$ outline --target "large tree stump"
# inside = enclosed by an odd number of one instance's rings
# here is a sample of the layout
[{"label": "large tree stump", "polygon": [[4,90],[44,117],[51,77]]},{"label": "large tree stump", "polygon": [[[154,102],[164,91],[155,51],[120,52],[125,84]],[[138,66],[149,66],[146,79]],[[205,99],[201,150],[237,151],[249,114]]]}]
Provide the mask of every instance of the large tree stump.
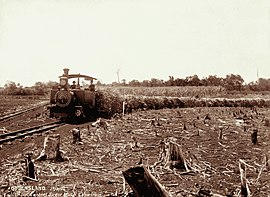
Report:
[{"label": "large tree stump", "polygon": [[60,147],[60,136],[59,134],[55,134],[53,135],[49,135],[45,137],[43,151],[42,149],[40,156],[36,159],[38,160],[55,159],[53,160],[60,161],[64,161],[63,157],[61,156]]},{"label": "large tree stump", "polygon": [[125,179],[132,189],[134,193],[135,197],[171,197],[171,194],[165,190],[165,189],[155,178],[145,167],[141,166],[137,167],[131,168],[123,172],[123,175]]},{"label": "large tree stump", "polygon": [[183,154],[182,149],[180,145],[174,142],[170,141],[166,143],[165,144],[165,149],[166,151],[165,156],[165,166],[167,166],[172,169],[174,168],[179,169],[185,169],[187,172],[189,169],[189,168],[186,162],[186,160]]}]

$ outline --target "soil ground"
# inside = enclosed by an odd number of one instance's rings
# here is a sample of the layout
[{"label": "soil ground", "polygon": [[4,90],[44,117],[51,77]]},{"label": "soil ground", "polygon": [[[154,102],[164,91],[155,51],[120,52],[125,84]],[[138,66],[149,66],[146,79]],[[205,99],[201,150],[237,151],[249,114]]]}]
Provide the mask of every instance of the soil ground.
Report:
[{"label": "soil ground", "polygon": [[[246,164],[246,175],[252,196],[267,197],[270,193],[270,177],[264,162],[265,155],[270,154],[270,135],[267,120],[270,116],[270,110],[263,108],[255,110],[247,108],[183,108],[179,109],[169,109],[140,111],[121,117],[108,120],[108,129],[92,127],[90,122],[78,125],[67,124],[51,132],[61,134],[61,148],[65,162],[55,162],[54,160],[34,161],[38,182],[29,181],[25,182],[21,179],[25,172],[25,154],[32,151],[33,159],[38,157],[43,147],[44,137],[49,133],[36,135],[2,145],[0,152],[0,193],[12,196],[27,196],[31,195],[42,196],[123,196],[132,190],[124,181],[122,172],[132,167],[137,166],[139,161],[142,160],[142,164],[147,167],[162,185],[174,196],[195,196],[201,190],[210,191],[215,194],[237,196],[240,191],[241,182],[239,168],[239,158]],[[183,173],[183,171],[171,171],[160,165],[152,166],[160,159],[161,141],[169,138],[180,144],[187,161],[191,162],[201,171],[194,173]],[[73,144],[71,130],[78,127],[81,131],[82,143]],[[252,144],[250,136],[254,129],[258,129],[258,144]],[[33,121],[39,121],[30,118],[28,123],[24,122],[25,118],[21,117],[22,124],[29,124]],[[223,132],[222,139],[218,139],[221,129]],[[29,116],[35,117],[36,112]],[[206,115],[210,119],[205,119]],[[44,119],[39,120],[48,121]]]},{"label": "soil ground", "polygon": [[30,107],[36,104],[40,103],[41,100],[42,99],[37,96],[4,96],[0,95],[1,102],[0,103],[0,115],[1,115],[5,113],[14,112],[21,109],[26,109],[24,108]]}]

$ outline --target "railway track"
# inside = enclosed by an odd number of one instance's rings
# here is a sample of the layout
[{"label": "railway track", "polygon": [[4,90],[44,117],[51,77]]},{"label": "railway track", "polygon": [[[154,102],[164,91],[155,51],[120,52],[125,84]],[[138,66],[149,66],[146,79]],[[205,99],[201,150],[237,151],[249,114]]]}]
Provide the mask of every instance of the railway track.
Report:
[{"label": "railway track", "polygon": [[57,122],[49,123],[36,126],[24,129],[14,131],[7,133],[1,134],[0,137],[0,144],[4,144],[3,143],[12,141],[16,139],[22,138],[26,136],[32,135],[33,134],[38,133],[49,130],[54,128],[59,127],[65,124],[65,123],[58,121]]},{"label": "railway track", "polygon": [[8,113],[0,116],[0,121],[3,121],[10,118],[20,115],[29,111],[31,111],[43,106],[45,106],[50,102],[45,101],[47,102],[40,103],[42,104],[36,105],[36,106],[21,110],[13,112]]}]

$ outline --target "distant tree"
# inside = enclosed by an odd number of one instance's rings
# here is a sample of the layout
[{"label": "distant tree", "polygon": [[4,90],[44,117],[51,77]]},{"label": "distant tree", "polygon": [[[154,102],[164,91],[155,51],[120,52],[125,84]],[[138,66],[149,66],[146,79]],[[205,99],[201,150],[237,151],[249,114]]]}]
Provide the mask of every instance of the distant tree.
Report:
[{"label": "distant tree", "polygon": [[262,91],[269,91],[270,89],[270,79],[259,78],[257,84],[259,90]]},{"label": "distant tree", "polygon": [[239,91],[243,89],[243,84],[244,80],[243,79],[240,75],[230,74],[231,75],[226,75],[226,77],[224,83],[224,87],[228,90],[235,90]]},{"label": "distant tree", "polygon": [[146,87],[150,87],[151,85],[150,81],[148,80],[143,80],[141,84],[141,86]]},{"label": "distant tree", "polygon": [[257,83],[251,82],[250,83],[246,85],[246,87],[248,90],[255,91],[259,91],[259,87]]},{"label": "distant tree", "polygon": [[15,95],[17,92],[17,86],[15,82],[11,81],[7,81],[5,85],[4,86],[4,93],[10,95]]},{"label": "distant tree", "polygon": [[169,80],[164,82],[164,85],[167,86],[174,86],[175,84],[174,85],[175,80],[174,82],[174,77],[173,76],[169,76]]},{"label": "distant tree", "polygon": [[126,79],[122,79],[121,81],[122,81],[121,85],[126,86],[127,84],[126,83]]},{"label": "distant tree", "polygon": [[209,82],[208,82],[207,78],[204,78],[200,80],[201,87],[202,86],[209,86]]},{"label": "distant tree", "polygon": [[222,85],[222,83],[223,79],[216,76],[217,75],[212,76],[214,75],[209,75],[206,80],[207,80],[207,85],[210,86],[218,86]]},{"label": "distant tree", "polygon": [[141,86],[141,83],[137,80],[133,80],[129,82],[128,85],[133,87],[137,87]]},{"label": "distant tree", "polygon": [[24,95],[34,95],[35,93],[35,89],[34,88],[26,87],[23,89]]},{"label": "distant tree", "polygon": [[158,87],[163,86],[163,81],[155,78],[152,78],[150,82],[150,86],[153,87]]},{"label": "distant tree", "polygon": [[176,86],[185,86],[187,83],[185,79],[182,79],[176,78],[174,81],[173,85]]},{"label": "distant tree", "polygon": [[34,86],[32,87],[35,89],[35,93],[38,95],[45,95],[46,89],[46,84],[43,82],[36,82]]},{"label": "distant tree", "polygon": [[187,85],[192,86],[199,86],[200,84],[200,80],[198,76],[196,75],[192,76],[190,76],[186,77],[186,79]]},{"label": "distant tree", "polygon": [[52,89],[50,88],[57,86],[58,86],[58,82],[52,81],[47,81],[49,82],[45,83],[46,88]]}]

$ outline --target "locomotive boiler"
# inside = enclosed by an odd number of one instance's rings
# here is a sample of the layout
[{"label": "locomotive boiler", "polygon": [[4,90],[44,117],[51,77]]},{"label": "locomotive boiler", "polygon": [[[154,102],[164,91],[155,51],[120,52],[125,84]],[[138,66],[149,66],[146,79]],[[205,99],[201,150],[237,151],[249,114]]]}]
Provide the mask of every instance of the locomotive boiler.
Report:
[{"label": "locomotive boiler", "polygon": [[[89,118],[93,117],[95,113],[95,86],[92,82],[97,79],[86,75],[76,74],[69,74],[69,69],[65,67],[64,74],[58,78],[60,78],[59,85],[51,89],[50,101],[50,105],[48,108],[50,113],[50,117],[65,119]],[[83,79],[90,82],[90,86],[84,87],[80,85],[80,80]],[[71,85],[68,83],[69,79],[73,81]]]}]

